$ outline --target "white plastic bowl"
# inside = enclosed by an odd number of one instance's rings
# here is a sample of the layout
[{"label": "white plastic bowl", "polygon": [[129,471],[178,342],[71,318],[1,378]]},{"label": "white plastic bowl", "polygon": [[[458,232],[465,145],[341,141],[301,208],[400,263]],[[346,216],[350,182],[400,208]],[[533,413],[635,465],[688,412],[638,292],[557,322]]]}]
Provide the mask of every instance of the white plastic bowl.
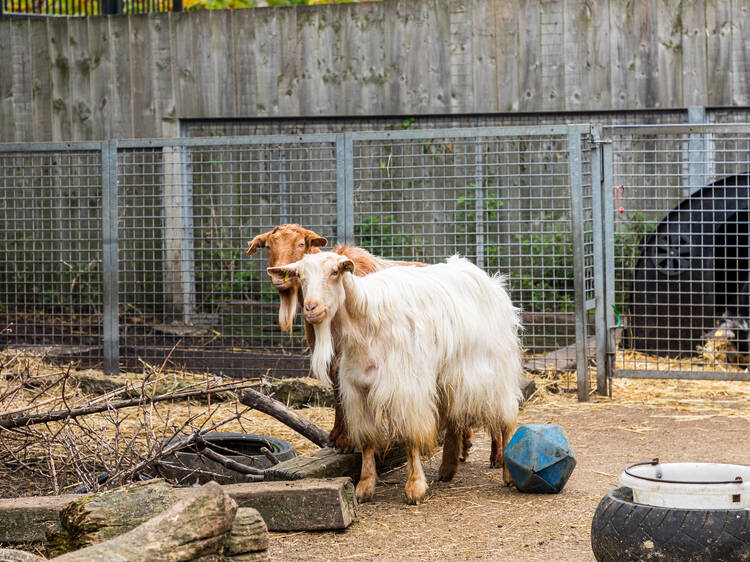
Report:
[{"label": "white plastic bowl", "polygon": [[[633,500],[637,503],[662,507],[688,509],[750,509],[750,466],[713,463],[669,463],[661,464],[653,461],[649,463],[638,463],[627,468],[620,476],[620,484],[633,489]],[[741,477],[741,482],[735,480]]]}]

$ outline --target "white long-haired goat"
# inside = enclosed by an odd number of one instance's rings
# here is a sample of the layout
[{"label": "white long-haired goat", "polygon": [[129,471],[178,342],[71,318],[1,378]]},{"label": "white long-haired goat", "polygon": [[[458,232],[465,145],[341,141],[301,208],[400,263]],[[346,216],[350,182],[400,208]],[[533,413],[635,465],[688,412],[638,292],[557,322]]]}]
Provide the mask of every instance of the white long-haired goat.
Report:
[{"label": "white long-haired goat", "polygon": [[[353,276],[354,262],[342,255],[322,251],[285,266],[269,268],[269,272],[299,277],[304,297],[304,318],[314,326],[316,343],[312,358],[312,370],[319,379],[328,381],[329,364],[334,355],[332,322],[340,340],[335,345],[340,350],[339,379],[342,402],[352,441],[362,449],[362,473],[355,493],[361,502],[373,497],[377,477],[374,454],[389,437],[402,440],[406,447],[409,473],[405,491],[408,503],[419,503],[428,489],[419,455],[435,447],[438,428],[444,425],[446,434],[439,478],[447,482],[455,475],[459,460],[462,430],[471,426],[484,426],[505,447],[516,427],[522,367],[518,335],[519,319],[500,277],[491,277],[465,259],[455,257],[442,264],[422,268],[394,267],[361,278]],[[509,474],[504,466],[504,481],[509,484]],[[502,449],[498,460],[502,463]]]}]

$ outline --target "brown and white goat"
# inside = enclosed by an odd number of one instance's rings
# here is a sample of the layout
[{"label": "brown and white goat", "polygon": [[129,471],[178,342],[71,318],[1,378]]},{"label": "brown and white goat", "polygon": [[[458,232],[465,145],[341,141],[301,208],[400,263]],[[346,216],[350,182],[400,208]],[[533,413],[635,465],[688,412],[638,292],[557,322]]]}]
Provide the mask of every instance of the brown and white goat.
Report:
[{"label": "brown and white goat", "polygon": [[[439,475],[441,480],[451,480],[458,467],[461,435],[471,426],[484,426],[493,437],[500,436],[500,457],[515,428],[521,390],[522,366],[518,335],[519,319],[500,277],[491,277],[465,259],[451,258],[448,263],[421,268],[401,267],[385,269],[365,277],[355,277],[355,262],[337,253],[323,252],[309,255],[290,265],[269,268],[269,274],[298,279],[304,295],[304,316],[315,329],[315,346],[312,357],[312,373],[325,382],[328,378],[330,364],[339,351],[338,372],[341,399],[351,439],[362,451],[362,473],[355,493],[361,502],[373,497],[377,477],[374,454],[388,439],[398,439],[406,445],[409,473],[405,491],[408,503],[420,503],[426,492],[427,486],[419,455],[435,447],[439,426],[445,427],[446,435]],[[502,474],[507,485],[511,480],[506,466]],[[333,332],[339,335],[334,343]]]},{"label": "brown and white goat", "polygon": [[[269,267],[283,266],[300,260],[304,255],[317,253],[328,243],[327,239],[297,224],[283,224],[255,237],[248,244],[247,255],[254,255],[259,248],[267,248]],[[298,278],[269,273],[272,283],[280,294],[279,323],[283,331],[291,333],[299,302],[303,299]],[[425,265],[417,262],[405,262],[389,260],[375,256],[364,249],[348,245],[341,245],[334,248],[333,252],[346,257],[356,265],[357,275],[363,276],[385,268],[400,265]],[[343,451],[352,450],[338,396],[336,361],[332,361],[329,376],[334,388],[335,406],[334,426],[329,434],[329,444]],[[304,321],[306,339],[311,350],[315,347],[314,333],[309,323]],[[468,433],[463,454],[466,456],[471,445]]]}]

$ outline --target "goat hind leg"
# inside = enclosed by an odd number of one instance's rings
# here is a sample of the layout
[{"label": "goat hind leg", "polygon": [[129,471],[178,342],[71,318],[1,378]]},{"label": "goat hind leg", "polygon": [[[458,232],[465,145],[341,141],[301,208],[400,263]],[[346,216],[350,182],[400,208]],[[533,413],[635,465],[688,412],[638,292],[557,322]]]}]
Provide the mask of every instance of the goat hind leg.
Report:
[{"label": "goat hind leg", "polygon": [[[516,429],[516,422],[508,422],[503,425],[502,434],[502,451],[504,451],[511,439]],[[511,486],[513,483],[507,464],[502,458],[503,472],[503,481],[506,486]]]},{"label": "goat hind leg", "polygon": [[472,427],[466,427],[462,433],[462,448],[460,457],[460,461],[464,462],[468,459],[472,445]]},{"label": "goat hind leg", "polygon": [[443,448],[442,459],[439,471],[438,479],[441,481],[450,481],[456,474],[458,467],[462,444],[461,442],[466,434],[452,425],[448,425],[446,432]]}]

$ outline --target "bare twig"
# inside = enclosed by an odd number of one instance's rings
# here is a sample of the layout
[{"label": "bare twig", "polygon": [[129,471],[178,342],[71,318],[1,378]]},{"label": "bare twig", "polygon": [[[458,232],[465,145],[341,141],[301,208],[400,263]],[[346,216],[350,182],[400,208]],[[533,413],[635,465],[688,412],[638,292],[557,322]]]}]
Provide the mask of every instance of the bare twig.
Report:
[{"label": "bare twig", "polygon": [[202,436],[198,435],[195,440],[198,443],[205,447],[198,453],[204,456],[215,461],[229,469],[243,474],[256,476],[258,481],[263,480],[263,475],[264,471],[256,468],[249,467],[231,459],[211,449],[210,446]]},{"label": "bare twig", "polygon": [[260,451],[274,466],[280,463],[278,459],[270,450],[265,447],[260,447]]}]

